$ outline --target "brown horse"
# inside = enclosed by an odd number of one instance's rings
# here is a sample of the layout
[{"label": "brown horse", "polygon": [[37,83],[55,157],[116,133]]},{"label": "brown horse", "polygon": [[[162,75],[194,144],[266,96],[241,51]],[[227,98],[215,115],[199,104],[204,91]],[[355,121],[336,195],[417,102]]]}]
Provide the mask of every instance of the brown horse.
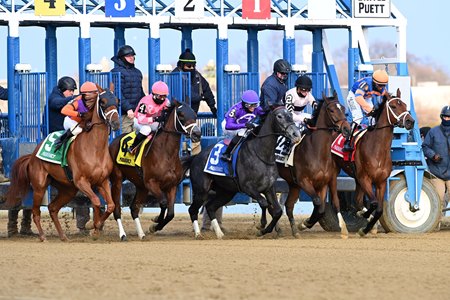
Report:
[{"label": "brown horse", "polygon": [[[377,110],[375,116],[376,124],[372,130],[369,130],[361,137],[355,150],[355,158],[354,163],[345,161],[337,155],[333,155],[339,167],[356,180],[357,186],[355,199],[358,206],[363,208],[363,195],[367,195],[369,202],[369,208],[362,215],[370,220],[365,228],[361,228],[358,232],[359,236],[364,236],[370,231],[381,216],[383,212],[383,201],[386,190],[387,180],[390,175],[392,170],[391,147],[394,126],[404,127],[409,130],[413,128],[415,121],[408,111],[407,106],[401,99],[401,94],[398,88],[396,97],[392,97],[389,93],[383,96],[383,101]],[[369,217],[373,214],[372,218]]]},{"label": "brown horse", "polygon": [[[58,193],[54,200],[48,205],[48,210],[62,241],[68,240],[58,219],[58,211],[73,198],[79,190],[89,197],[94,209],[94,237],[98,236],[100,228],[114,209],[114,204],[112,200],[109,179],[113,166],[112,160],[108,152],[108,140],[110,128],[117,131],[120,126],[119,116],[117,109],[117,98],[112,94],[113,86],[105,90],[97,85],[100,94],[94,106],[80,124],[84,129],[72,143],[67,153],[67,160],[73,176],[73,181],[69,181],[64,170],[59,164],[49,163],[38,158],[36,154],[40,148],[41,144],[37,146],[33,153],[20,157],[13,165],[11,172],[11,184],[7,194],[7,202],[11,207],[18,206],[31,188],[33,192],[33,219],[39,232],[39,239],[44,242],[46,238],[40,220],[40,208],[43,197],[49,184],[57,188]],[[105,213],[101,216],[100,207],[100,199],[92,190],[92,186],[96,186],[108,205]]]},{"label": "brown horse", "polygon": [[[337,176],[339,171],[333,160],[330,147],[333,140],[332,134],[335,130],[341,132],[346,136],[350,135],[351,129],[344,113],[344,108],[339,103],[336,92],[333,97],[327,98],[323,93],[323,101],[319,102],[316,124],[311,134],[306,135],[301,142],[295,149],[294,156],[294,166],[285,167],[284,164],[277,163],[280,176],[285,179],[289,186],[289,192],[285,205],[293,236],[298,238],[298,233],[293,214],[294,206],[299,197],[300,189],[303,189],[312,199],[314,205],[314,209],[310,218],[303,222],[301,229],[310,228],[323,216],[325,208],[325,202],[328,185],[337,186]],[[331,196],[341,220],[338,195],[336,190]],[[344,236],[349,235],[344,222],[341,228],[341,232]]]},{"label": "brown horse", "polygon": [[[193,142],[198,142],[201,137],[201,132],[196,122],[196,114],[187,104],[174,101],[172,106],[163,113],[163,119],[161,127],[151,141],[147,143],[144,150],[146,154],[142,159],[142,168],[120,165],[115,162],[111,177],[113,198],[116,205],[114,215],[119,227],[119,235],[122,240],[126,240],[126,234],[123,228],[121,220],[120,197],[123,179],[129,179],[136,187],[136,194],[130,205],[131,215],[135,222],[138,235],[141,240],[145,237],[139,218],[139,210],[149,194],[159,200],[161,211],[159,216],[154,219],[155,224],[149,228],[150,232],[155,232],[160,230],[174,218],[174,206],[177,187],[183,177],[184,171],[181,164],[179,155],[181,135],[189,136]],[[112,142],[109,148],[111,156],[115,158],[119,151],[126,151],[126,149],[120,149],[120,139],[125,135],[121,135]]]}]

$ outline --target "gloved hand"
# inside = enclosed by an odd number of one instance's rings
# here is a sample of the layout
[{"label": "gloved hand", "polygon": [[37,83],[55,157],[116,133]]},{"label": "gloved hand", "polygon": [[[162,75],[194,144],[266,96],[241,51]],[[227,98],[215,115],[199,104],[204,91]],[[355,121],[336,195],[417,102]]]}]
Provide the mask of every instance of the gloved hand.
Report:
[{"label": "gloved hand", "polygon": [[438,154],[436,154],[431,158],[434,162],[439,163],[441,160],[442,162],[442,157]]},{"label": "gloved hand", "polygon": [[153,132],[157,131],[159,126],[159,122],[152,122],[154,123],[150,124],[150,127],[152,131]]},{"label": "gloved hand", "polygon": [[256,124],[251,122],[247,122],[245,125],[246,128],[249,129],[253,129],[257,127],[257,126]]},{"label": "gloved hand", "polygon": [[372,117],[374,116],[375,112],[375,108],[374,108],[369,112],[368,111],[367,116]]},{"label": "gloved hand", "polygon": [[307,125],[309,127],[313,127],[314,125],[312,119],[308,118],[305,118],[304,121],[305,125]]},{"label": "gloved hand", "polygon": [[162,121],[162,116],[157,116],[153,118],[155,122],[159,122],[158,123]]},{"label": "gloved hand", "polygon": [[86,113],[81,112],[78,112],[78,117],[83,118],[85,114]]},{"label": "gloved hand", "polygon": [[127,114],[128,118],[133,119],[134,118],[134,114],[133,109],[132,111],[131,109],[127,111]]},{"label": "gloved hand", "polygon": [[217,118],[217,108],[215,107],[214,107],[210,108],[210,109],[213,115],[213,118]]}]

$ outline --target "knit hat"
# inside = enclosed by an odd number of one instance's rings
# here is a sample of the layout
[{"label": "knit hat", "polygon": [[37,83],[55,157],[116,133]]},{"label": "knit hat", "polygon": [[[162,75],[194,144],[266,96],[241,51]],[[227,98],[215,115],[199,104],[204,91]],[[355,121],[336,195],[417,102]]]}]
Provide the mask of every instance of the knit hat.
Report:
[{"label": "knit hat", "polygon": [[179,57],[179,61],[185,63],[196,63],[196,59],[194,55],[188,47]]}]

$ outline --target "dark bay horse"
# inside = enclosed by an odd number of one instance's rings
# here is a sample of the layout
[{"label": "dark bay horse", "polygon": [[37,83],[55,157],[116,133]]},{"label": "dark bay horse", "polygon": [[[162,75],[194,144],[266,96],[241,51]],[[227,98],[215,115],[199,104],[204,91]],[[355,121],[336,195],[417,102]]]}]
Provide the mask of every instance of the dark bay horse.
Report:
[{"label": "dark bay horse", "polygon": [[[58,191],[56,198],[47,206],[59,236],[62,241],[68,240],[58,219],[58,211],[75,196],[78,190],[82,192],[91,200],[94,210],[94,237],[98,236],[100,228],[114,209],[109,180],[109,176],[113,167],[113,163],[108,151],[108,141],[110,129],[117,130],[121,127],[117,109],[118,99],[112,94],[113,85],[108,89],[104,90],[97,85],[99,96],[95,104],[88,113],[84,116],[80,126],[84,127],[83,132],[78,135],[71,145],[67,153],[67,160],[73,176],[73,182],[69,181],[62,167],[58,164],[50,163],[37,158],[36,154],[42,144],[37,146],[33,153],[20,157],[13,165],[11,172],[11,184],[7,194],[7,203],[12,206],[18,206],[31,188],[33,195],[33,219],[39,232],[39,239],[44,242],[46,238],[40,220],[40,208],[43,197],[49,184],[56,187]],[[100,206],[100,199],[92,190],[93,185],[97,187],[107,204],[107,211],[101,215]]]},{"label": "dark bay horse", "polygon": [[336,155],[333,156],[339,167],[343,169],[346,173],[355,179],[357,186],[355,199],[358,206],[363,208],[363,198],[364,194],[368,197],[369,207],[362,215],[370,220],[365,228],[361,228],[358,232],[359,236],[364,236],[370,231],[381,216],[383,212],[383,203],[386,190],[387,180],[390,175],[392,170],[391,149],[391,145],[393,137],[393,130],[395,126],[403,127],[409,130],[413,128],[415,121],[408,111],[407,106],[401,99],[401,94],[398,88],[396,97],[392,97],[389,93],[383,96],[383,100],[376,112],[375,116],[376,124],[373,129],[369,130],[361,137],[355,150],[355,159],[354,163],[345,161],[340,157]]},{"label": "dark bay horse", "polygon": [[[278,135],[284,135],[295,142],[299,142],[300,132],[293,121],[291,113],[283,107],[278,107],[268,114],[262,124],[259,133],[243,142],[236,163],[237,178],[218,176],[203,172],[213,145],[201,151],[198,155],[189,157],[184,163],[190,170],[190,176],[193,192],[193,202],[190,207],[189,211],[196,238],[202,238],[198,222],[198,215],[200,207],[205,203],[205,208],[211,220],[211,224],[218,239],[222,238],[224,235],[218,224],[215,215],[216,210],[229,202],[237,192],[242,192],[257,200],[261,207],[269,207],[272,217],[271,223],[259,233],[263,235],[272,231],[283,212],[276,198],[274,184],[278,177],[277,168],[275,162],[275,150]],[[210,190],[215,191],[215,197],[207,201]]]},{"label": "dark bay horse", "polygon": [[[114,215],[119,227],[119,235],[122,241],[127,239],[121,220],[120,196],[123,180],[127,179],[136,186],[136,194],[130,205],[131,214],[136,226],[137,234],[141,240],[145,237],[139,218],[139,211],[141,206],[145,201],[148,194],[159,200],[161,211],[158,217],[154,219],[155,224],[149,228],[150,232],[155,232],[163,229],[174,217],[174,207],[177,187],[183,177],[184,171],[182,167],[179,155],[181,135],[189,136],[193,142],[198,142],[201,137],[201,132],[196,122],[196,115],[189,105],[173,101],[172,105],[163,114],[163,119],[161,128],[150,142],[145,145],[144,153],[148,153],[142,159],[142,168],[120,165],[114,160],[114,166],[111,178],[113,199],[116,206]],[[120,139],[125,135],[122,135],[113,140],[109,148],[110,153],[113,158],[117,157],[118,151],[126,151],[126,149],[120,149]]]},{"label": "dark bay horse", "polygon": [[[344,107],[340,105],[336,92],[335,92],[332,98],[327,98],[323,93],[323,101],[319,102],[316,124],[311,133],[306,135],[301,142],[295,149],[294,156],[294,166],[288,166],[278,163],[277,165],[280,176],[285,179],[289,186],[289,192],[285,205],[293,236],[298,238],[298,233],[293,214],[294,206],[299,197],[300,188],[302,189],[312,198],[314,209],[309,219],[305,220],[301,226],[300,229],[310,228],[324,215],[326,195],[328,185],[337,186],[337,178],[339,170],[336,166],[331,153],[331,144],[334,139],[332,134],[336,131],[341,132],[346,136],[351,135],[351,128],[346,118],[344,111]],[[335,188],[336,192],[332,194],[332,200],[337,212],[340,222],[342,235],[347,236],[348,232],[340,212],[339,199]],[[264,226],[263,219],[260,225]]]}]

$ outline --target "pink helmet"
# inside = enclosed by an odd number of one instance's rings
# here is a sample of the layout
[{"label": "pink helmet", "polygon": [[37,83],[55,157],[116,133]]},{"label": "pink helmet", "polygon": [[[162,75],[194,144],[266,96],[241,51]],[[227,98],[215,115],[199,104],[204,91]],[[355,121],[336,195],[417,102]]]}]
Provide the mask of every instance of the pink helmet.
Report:
[{"label": "pink helmet", "polygon": [[167,84],[162,81],[156,81],[152,86],[152,94],[157,95],[169,95],[169,89],[167,85]]}]

